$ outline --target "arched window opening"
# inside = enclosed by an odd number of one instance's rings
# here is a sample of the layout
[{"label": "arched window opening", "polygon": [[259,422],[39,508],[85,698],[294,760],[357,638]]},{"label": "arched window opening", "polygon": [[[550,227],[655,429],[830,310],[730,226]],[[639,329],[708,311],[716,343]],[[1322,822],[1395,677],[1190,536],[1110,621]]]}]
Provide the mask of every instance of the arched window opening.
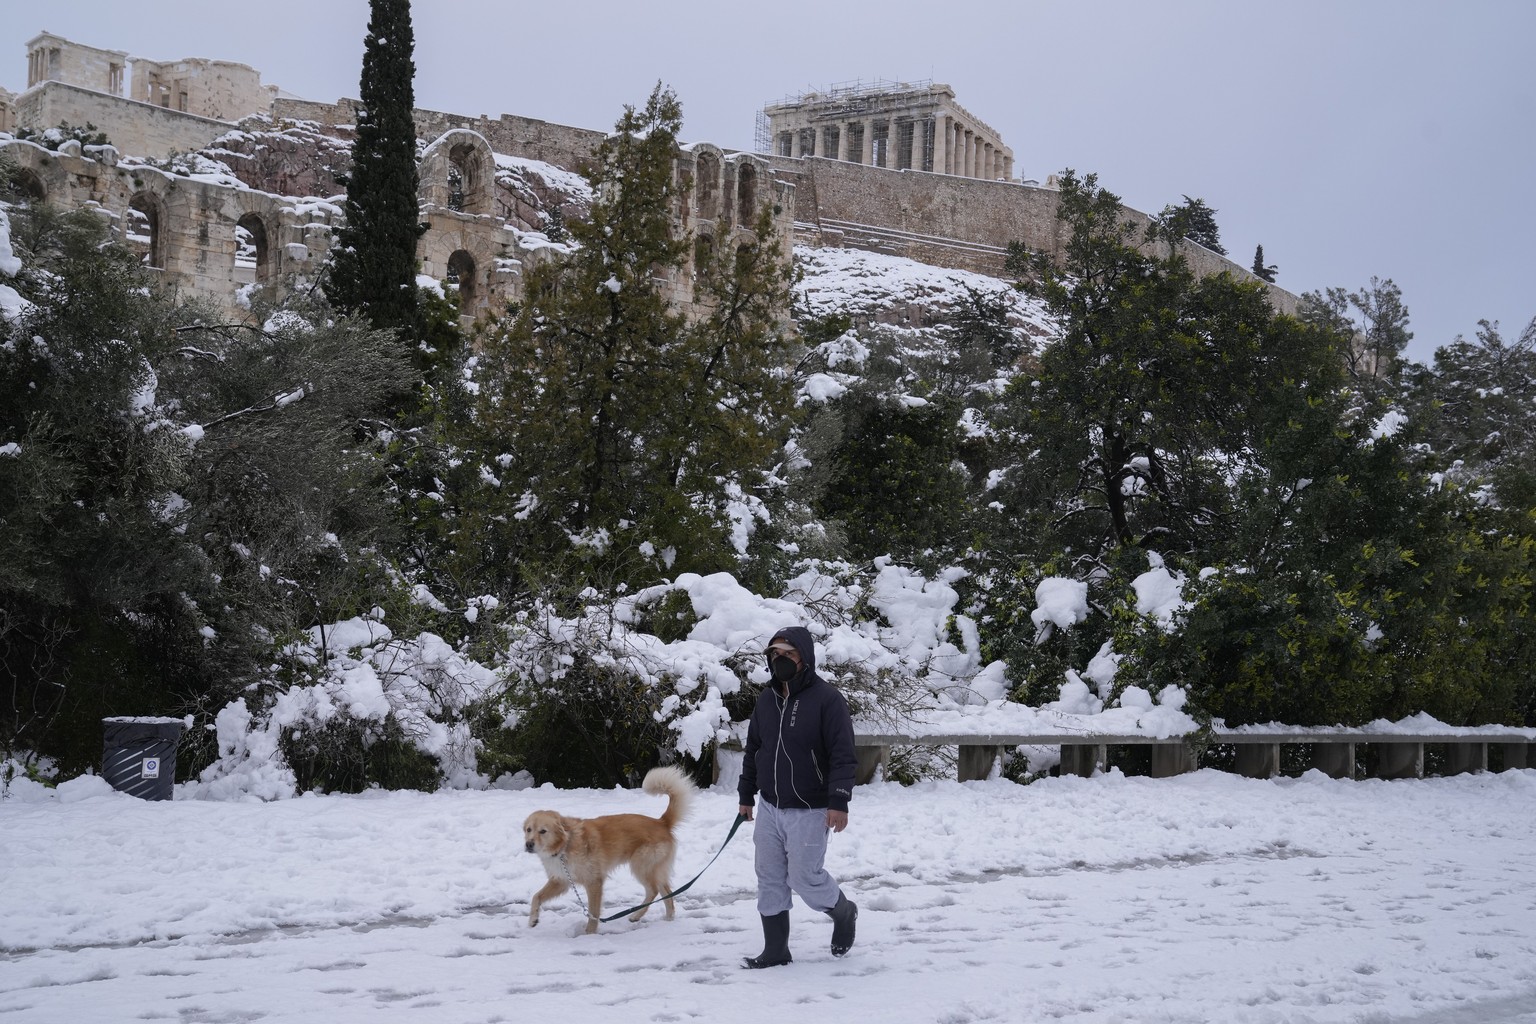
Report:
[{"label": "arched window opening", "polygon": [[744,162],[737,167],[737,222],[740,227],[750,229],[755,228],[757,209],[757,172],[754,165]]},{"label": "arched window opening", "polygon": [[270,274],[268,235],[263,220],[258,215],[251,213],[244,216],[238,221],[235,231],[237,248],[235,260],[236,270],[248,272],[256,283],[266,283]]},{"label": "arched window opening", "polygon": [[473,315],[480,303],[481,299],[477,285],[476,264],[472,256],[464,250],[456,250],[449,258],[445,283],[448,287],[457,290],[459,297],[460,315]]},{"label": "arched window opening", "polygon": [[46,201],[46,188],[40,176],[34,171],[29,168],[18,168],[13,171],[12,181],[17,191],[21,197],[30,202],[41,203]]},{"label": "arched window opening", "polygon": [[699,156],[697,162],[698,209],[700,218],[706,220],[715,220],[719,216],[720,160],[713,154],[707,153]]},{"label": "arched window opening", "polygon": [[165,265],[159,208],[155,198],[145,193],[140,193],[132,197],[127,214],[128,222],[125,226],[125,242],[131,250],[141,254],[141,261],[148,266],[163,269]]},{"label": "arched window opening", "polygon": [[691,223],[690,208],[694,186],[694,175],[690,170],[682,169],[679,173],[679,186],[678,190],[679,206],[679,218],[681,227],[686,231]]},{"label": "arched window opening", "polygon": [[449,151],[447,176],[449,196],[448,205],[451,210],[473,214],[490,213],[487,191],[486,174],[482,172],[482,162],[485,158],[475,145],[466,141],[452,146]]}]

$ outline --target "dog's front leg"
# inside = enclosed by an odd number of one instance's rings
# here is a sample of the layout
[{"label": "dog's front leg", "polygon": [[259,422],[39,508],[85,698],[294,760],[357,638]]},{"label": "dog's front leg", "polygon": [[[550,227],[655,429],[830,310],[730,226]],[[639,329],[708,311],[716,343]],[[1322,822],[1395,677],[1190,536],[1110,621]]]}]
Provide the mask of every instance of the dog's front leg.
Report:
[{"label": "dog's front leg", "polygon": [[534,895],[531,900],[529,919],[529,927],[535,927],[539,921],[541,907],[543,902],[556,896],[568,889],[568,883],[561,879],[551,878]]},{"label": "dog's front leg", "polygon": [[589,915],[585,930],[586,935],[596,933],[602,915],[603,879],[599,878],[585,886],[587,894],[588,910]]}]

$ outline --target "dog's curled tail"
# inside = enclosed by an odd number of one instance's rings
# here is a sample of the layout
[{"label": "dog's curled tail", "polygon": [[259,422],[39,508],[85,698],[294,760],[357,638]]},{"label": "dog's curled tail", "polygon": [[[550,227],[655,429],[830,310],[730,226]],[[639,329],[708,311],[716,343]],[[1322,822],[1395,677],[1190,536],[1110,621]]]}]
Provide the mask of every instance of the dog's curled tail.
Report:
[{"label": "dog's curled tail", "polygon": [[671,830],[688,815],[696,789],[692,782],[681,769],[675,766],[662,766],[650,770],[643,780],[642,787],[645,792],[654,795],[667,794],[670,802],[659,819]]}]

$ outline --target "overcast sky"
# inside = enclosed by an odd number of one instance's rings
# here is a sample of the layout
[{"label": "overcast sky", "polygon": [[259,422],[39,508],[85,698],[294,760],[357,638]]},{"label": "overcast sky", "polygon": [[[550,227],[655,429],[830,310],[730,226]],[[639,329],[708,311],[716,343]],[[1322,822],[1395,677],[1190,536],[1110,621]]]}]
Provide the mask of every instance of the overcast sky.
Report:
[{"label": "overcast sky", "polygon": [[[512,113],[586,127],[609,128],[625,103],[640,104],[658,79],[674,88],[683,103],[686,138],[751,149],[756,110],[786,96],[853,80],[929,80],[951,84],[960,103],[998,130],[1015,154],[1015,174],[1040,179],[1065,167],[1092,173],[1133,207],[1152,213],[1188,194],[1213,206],[1229,256],[1248,267],[1258,243],[1290,291],[1363,287],[1373,275],[1397,282],[1412,313],[1411,356],[1423,360],[1459,333],[1471,338],[1480,318],[1498,320],[1510,340],[1536,315],[1536,58],[1536,3],[1531,0],[1272,0],[1099,0],[1095,2],[827,0],[742,4],[724,0],[586,0],[580,3],[415,0],[417,105],[466,114]],[[25,42],[40,31],[157,60],[202,56],[245,62],[288,92],[318,101],[356,96],[368,0],[279,0],[195,7],[168,0],[79,0],[39,6],[0,0],[0,84],[17,92],[26,86]]]}]

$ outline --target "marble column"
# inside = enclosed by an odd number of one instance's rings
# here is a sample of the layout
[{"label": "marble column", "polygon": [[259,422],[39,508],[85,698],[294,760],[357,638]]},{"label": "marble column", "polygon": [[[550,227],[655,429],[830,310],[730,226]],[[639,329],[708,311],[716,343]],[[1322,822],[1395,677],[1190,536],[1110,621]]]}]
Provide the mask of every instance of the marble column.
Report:
[{"label": "marble column", "polygon": [[860,162],[867,166],[873,165],[874,121],[867,118],[863,123],[862,153]]},{"label": "marble column", "polygon": [[947,173],[947,162],[950,149],[948,137],[950,130],[950,119],[945,113],[938,113],[934,119],[935,138],[932,170],[936,173]]}]

